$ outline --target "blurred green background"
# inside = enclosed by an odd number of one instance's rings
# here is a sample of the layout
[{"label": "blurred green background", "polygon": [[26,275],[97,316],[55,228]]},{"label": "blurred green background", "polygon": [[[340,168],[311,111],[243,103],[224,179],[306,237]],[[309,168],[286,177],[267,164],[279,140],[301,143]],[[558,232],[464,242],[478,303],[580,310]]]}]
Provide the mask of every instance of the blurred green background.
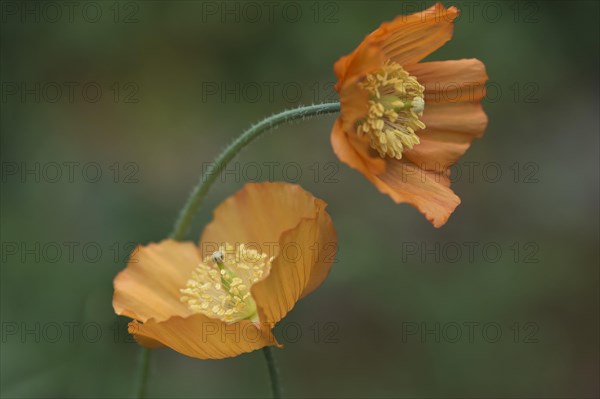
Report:
[{"label": "blurred green background", "polygon": [[[489,98],[484,103],[490,122],[484,139],[476,141],[455,169],[454,189],[463,201],[445,227],[435,230],[412,206],[395,204],[334,157],[328,139],[334,115],[278,129],[249,146],[211,192],[188,237],[196,240],[217,204],[249,180],[283,180],[298,183],[327,202],[339,235],[339,253],[330,277],[319,290],[299,303],[276,331],[286,349],[276,351],[286,397],[599,397],[598,240],[598,89],[599,7],[597,1],[502,2],[450,2],[463,10],[453,38],[428,60],[478,58],[485,62],[490,78]],[[167,1],[107,2],[1,2],[1,154],[2,160],[1,397],[125,397],[132,394],[140,350],[126,334],[127,319],[113,315],[111,282],[134,245],[163,239],[206,163],[245,128],[268,114],[302,104],[334,100],[332,63],[352,49],[381,22],[428,7],[434,2],[367,1],[270,3]],[[260,397],[269,395],[269,384],[262,353],[256,352],[221,361],[199,361],[165,349],[154,352],[148,391],[151,397]]]}]

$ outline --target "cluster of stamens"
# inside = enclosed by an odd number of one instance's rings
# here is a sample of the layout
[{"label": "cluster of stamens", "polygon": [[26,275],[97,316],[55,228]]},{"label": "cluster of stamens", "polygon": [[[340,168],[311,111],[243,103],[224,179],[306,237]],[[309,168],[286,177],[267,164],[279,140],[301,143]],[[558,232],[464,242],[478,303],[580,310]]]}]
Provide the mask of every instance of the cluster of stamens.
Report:
[{"label": "cluster of stamens", "polygon": [[420,129],[425,129],[425,124],[419,119],[422,115],[424,108],[424,87],[397,63],[392,61],[387,61],[381,69],[373,73],[367,75],[359,85],[368,92],[370,97],[369,102],[368,115],[357,124],[357,133],[361,135],[365,134],[369,137],[371,147],[377,151],[381,157],[387,156],[398,159],[402,159],[402,152],[407,148],[411,149],[415,145],[420,143],[419,138],[415,132]]},{"label": "cluster of stamens", "polygon": [[180,300],[187,304],[191,310],[230,323],[246,319],[253,321],[258,320],[256,304],[250,293],[251,286],[266,276],[270,270],[272,259],[265,254],[242,244],[235,246],[226,243],[210,256],[206,257],[203,263],[200,263],[192,274],[192,278],[188,280],[186,288],[180,290],[183,295]]}]

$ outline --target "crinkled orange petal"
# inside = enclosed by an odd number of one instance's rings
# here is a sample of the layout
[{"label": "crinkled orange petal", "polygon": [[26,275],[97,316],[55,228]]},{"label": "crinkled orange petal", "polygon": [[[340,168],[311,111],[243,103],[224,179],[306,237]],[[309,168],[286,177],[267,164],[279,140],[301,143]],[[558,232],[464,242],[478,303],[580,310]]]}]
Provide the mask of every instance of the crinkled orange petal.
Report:
[{"label": "crinkled orange petal", "polygon": [[425,130],[419,134],[420,144],[416,145],[413,149],[407,150],[403,153],[405,158],[421,168],[430,171],[439,172],[443,172],[456,163],[459,158],[464,154],[469,147],[473,136],[462,135],[462,136],[449,137],[449,141],[445,140],[448,136],[443,136],[433,134]]},{"label": "crinkled orange petal", "polygon": [[[252,287],[251,291],[259,309],[260,322],[274,323],[280,320],[294,305],[297,300],[319,286],[328,274],[336,251],[336,236],[330,217],[325,211],[326,204],[305,191],[300,186],[286,183],[258,183],[245,185],[243,189],[226,200],[215,210],[213,221],[205,228],[201,240],[201,246],[204,256],[209,255],[220,245],[225,242],[235,245],[243,243],[275,257],[269,275]],[[300,257],[295,259],[295,250]]]},{"label": "crinkled orange petal", "polygon": [[424,169],[440,172],[457,162],[469,147],[473,139],[483,136],[488,122],[488,118],[479,102],[458,102],[454,103],[434,103],[426,104],[422,120],[427,128],[418,133],[421,143],[403,153],[404,157]]},{"label": "crinkled orange petal", "polygon": [[385,60],[379,50],[376,46],[367,45],[361,47],[360,50],[354,53],[350,56],[343,57],[334,64],[334,70],[338,76],[338,82],[335,87],[339,94],[342,112],[339,119],[343,122],[344,131],[354,131],[356,122],[363,118],[368,113],[368,103],[369,97],[368,92],[359,87],[359,83],[363,77],[369,73],[381,68]]},{"label": "crinkled orange petal", "polygon": [[438,3],[424,11],[407,16],[399,16],[392,21],[381,25],[374,35],[382,38],[383,42],[382,50],[387,58],[397,62],[401,65],[407,66],[418,62],[445,44],[452,37],[454,21],[458,15],[458,9],[452,6],[446,9],[442,4]]},{"label": "crinkled orange petal", "polygon": [[282,319],[294,306],[297,301],[311,292],[319,286],[328,275],[337,250],[337,240],[335,231],[330,217],[325,211],[326,204],[320,200],[315,200],[314,215],[310,218],[304,218],[297,226],[283,233],[279,241],[280,252],[273,261],[269,275],[264,279],[256,283],[250,291],[258,306],[260,320],[275,323]]},{"label": "crinkled orange petal", "polygon": [[[373,157],[369,160],[363,156],[368,153],[368,142],[364,141],[361,143],[356,140],[356,135],[350,134],[346,134],[339,119],[335,123],[332,132],[331,139],[334,152],[338,158],[352,168],[357,170],[361,173],[384,194],[393,196],[394,192],[389,186],[376,176],[385,172],[386,159]],[[374,162],[378,160],[377,164],[373,163],[376,167],[371,166],[371,161]],[[362,149],[358,149],[362,144]]]},{"label": "crinkled orange petal", "polygon": [[193,271],[200,261],[200,257],[196,246],[189,242],[177,242],[173,240],[165,240],[158,243],[154,243],[144,246],[138,246],[130,258],[127,267],[116,276],[114,283],[113,307],[117,315],[124,315],[143,322],[151,318],[161,322],[175,315],[184,316],[191,314],[187,306],[180,301],[180,289],[184,288]]},{"label": "crinkled orange petal", "polygon": [[140,323],[136,321],[131,321],[128,326],[128,330],[129,334],[133,335],[136,342],[142,346],[149,349],[155,349],[165,347],[165,345],[158,341],[152,338],[134,333],[139,330]]},{"label": "crinkled orange petal", "polygon": [[426,126],[426,130],[463,133],[471,136],[478,137],[482,136],[487,126],[488,120],[487,116],[480,103],[459,102],[459,103],[426,104],[424,113],[421,119]]},{"label": "crinkled orange petal", "polygon": [[263,183],[248,183],[239,191],[222,202],[214,211],[213,221],[205,227],[200,242],[200,248],[203,258],[212,254],[219,246],[226,242],[235,245],[242,244],[252,244],[253,248],[270,255],[276,255],[272,251],[277,249],[277,244],[282,233],[298,225],[302,218],[314,217],[316,199],[310,194],[297,185],[278,182],[267,182]]},{"label": "crinkled orange petal", "polygon": [[339,119],[342,123],[343,129],[346,131],[351,132],[355,131],[356,124],[368,114],[369,98],[368,92],[362,89],[359,85],[357,79],[352,79],[346,81],[339,91],[340,102],[341,106],[341,111]]},{"label": "crinkled orange petal", "polygon": [[441,61],[421,63],[406,68],[409,73],[415,76],[420,83],[425,86],[425,100],[426,106],[433,103],[480,102],[483,98],[485,94],[485,83],[488,78],[485,66],[480,60],[474,59],[463,59],[461,60]]},{"label": "crinkled orange petal", "polygon": [[426,125],[427,129],[417,132],[421,142],[412,149],[404,152],[405,157],[423,169],[439,172],[446,169],[456,162],[469,147],[473,139],[482,136],[487,125],[487,117],[480,104],[485,92],[485,83],[488,77],[483,63],[475,59],[463,59],[465,60],[433,62],[418,64],[411,67],[410,73],[414,74],[425,87],[426,102],[425,111],[422,119]]},{"label": "crinkled orange petal", "polygon": [[334,65],[334,71],[338,80],[335,89],[339,92],[343,84],[351,84],[353,80],[359,80],[366,75],[380,68],[386,60],[379,46],[373,43],[364,43],[349,55],[341,57]]},{"label": "crinkled orange petal", "polygon": [[187,356],[203,359],[219,359],[232,357],[268,346],[275,345],[279,346],[271,331],[272,325],[265,324],[257,325],[247,320],[229,324],[208,317],[202,314],[197,313],[187,317],[175,316],[167,320],[159,322],[153,319],[149,319],[144,324],[134,321],[129,324],[129,332],[134,335],[137,341],[145,346],[154,347],[159,343]]},{"label": "crinkled orange petal", "polygon": [[331,137],[331,141],[334,152],[339,159],[351,167],[358,170],[366,176],[368,174],[373,175],[381,173],[385,170],[385,160],[376,155],[371,155],[369,150],[370,146],[366,137],[359,137],[355,134],[347,134],[344,129],[342,121],[338,118],[334,124]]},{"label": "crinkled orange petal", "polygon": [[445,224],[456,207],[460,204],[460,200],[449,187],[449,179],[445,173],[436,173],[424,170],[406,160],[387,159],[386,172],[376,177],[389,188],[388,193],[396,203],[407,202],[414,206],[436,227],[440,227]]},{"label": "crinkled orange petal", "polygon": [[457,162],[460,157],[465,153],[474,139],[482,136],[487,126],[487,116],[479,103],[456,103],[433,104],[427,105],[422,120],[428,126],[425,130],[418,132],[421,143],[403,153],[404,157],[423,169],[441,172]]},{"label": "crinkled orange petal", "polygon": [[377,61],[391,59],[404,66],[416,63],[440,47],[452,37],[453,23],[458,14],[458,10],[454,7],[446,8],[438,3],[428,9],[411,15],[398,16],[392,21],[384,23],[377,29],[366,37],[362,43],[350,54],[341,58],[333,67],[339,82],[365,71],[364,65],[368,64],[368,56],[375,48],[378,52]]}]

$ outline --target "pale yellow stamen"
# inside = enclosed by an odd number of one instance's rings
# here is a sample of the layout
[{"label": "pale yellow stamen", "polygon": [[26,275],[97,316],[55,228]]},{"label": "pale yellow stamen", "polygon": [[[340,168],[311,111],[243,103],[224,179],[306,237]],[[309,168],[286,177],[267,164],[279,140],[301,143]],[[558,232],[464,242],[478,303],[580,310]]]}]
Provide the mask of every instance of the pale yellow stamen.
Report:
[{"label": "pale yellow stamen", "polygon": [[188,281],[186,288],[179,290],[183,295],[180,300],[187,304],[191,310],[230,323],[246,319],[253,321],[258,321],[258,317],[256,304],[250,293],[251,286],[269,273],[273,258],[269,258],[265,254],[241,244],[235,247],[226,243],[210,256],[206,257],[203,263],[200,263]]},{"label": "pale yellow stamen", "polygon": [[398,159],[402,159],[402,153],[406,148],[411,149],[415,145],[420,143],[419,138],[415,132],[420,129],[424,129],[425,125],[420,119],[423,113],[425,104],[424,99],[424,87],[397,63],[389,60],[380,70],[368,75],[359,85],[370,94],[368,115],[357,124],[357,133],[361,135],[365,134],[369,137],[371,147],[377,151],[381,157],[387,156]]}]

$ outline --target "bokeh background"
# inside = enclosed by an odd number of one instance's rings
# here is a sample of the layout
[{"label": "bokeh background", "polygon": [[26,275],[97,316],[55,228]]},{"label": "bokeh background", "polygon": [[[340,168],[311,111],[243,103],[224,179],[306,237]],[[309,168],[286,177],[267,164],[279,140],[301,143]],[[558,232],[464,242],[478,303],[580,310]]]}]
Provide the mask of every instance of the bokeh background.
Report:
[{"label": "bokeh background", "polygon": [[[395,204],[334,157],[328,139],[334,115],[281,128],[250,145],[211,192],[188,236],[195,241],[217,204],[249,180],[268,181],[271,162],[274,179],[295,182],[327,201],[339,235],[339,253],[330,277],[318,292],[301,301],[276,331],[286,349],[276,351],[286,397],[529,397],[599,397],[598,232],[598,89],[599,7],[597,1],[540,2],[450,2],[463,10],[452,41],[429,57],[429,61],[477,57],[485,62],[490,78],[489,98],[483,103],[491,121],[484,138],[475,142],[453,172],[462,203],[445,227],[435,230],[412,206]],[[141,349],[126,335],[126,319],[115,316],[111,307],[112,281],[134,244],[162,240],[170,231],[175,217],[206,164],[241,131],[266,115],[302,104],[334,100],[332,64],[383,21],[431,6],[431,1],[344,1],[268,3],[177,1],[91,2],[1,2],[1,154],[2,158],[1,395],[7,398],[68,397],[127,397],[133,393]],[[260,351],[221,361],[199,361],[165,349],[153,353],[148,393],[152,397],[261,397],[269,395],[269,381]]]}]

